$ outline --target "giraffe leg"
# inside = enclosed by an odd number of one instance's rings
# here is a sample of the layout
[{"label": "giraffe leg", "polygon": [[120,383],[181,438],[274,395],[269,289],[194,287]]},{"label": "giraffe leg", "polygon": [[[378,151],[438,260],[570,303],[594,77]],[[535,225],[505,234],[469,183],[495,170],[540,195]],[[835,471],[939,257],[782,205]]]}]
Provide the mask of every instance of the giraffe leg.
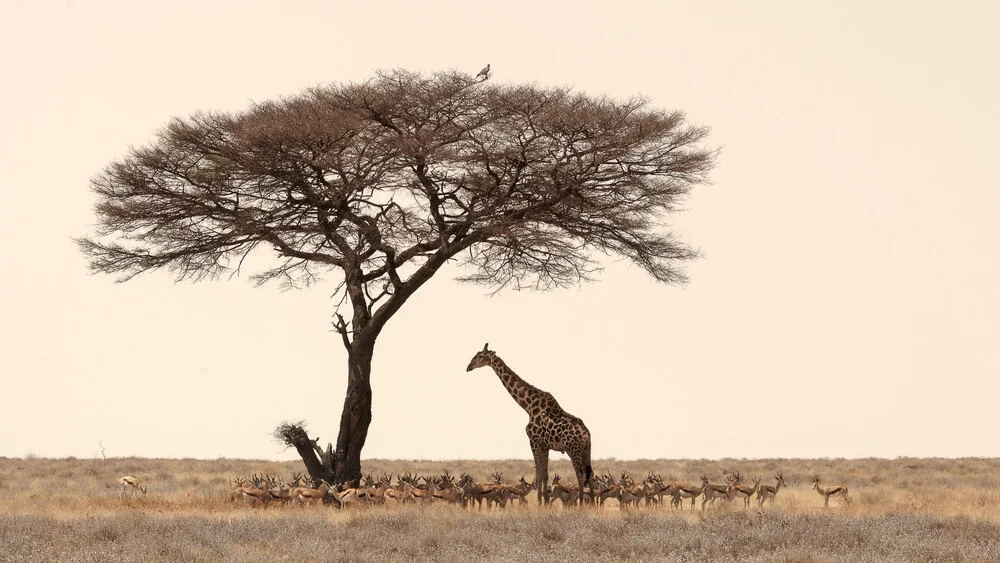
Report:
[{"label": "giraffe leg", "polygon": [[591,449],[589,432],[584,429],[583,434],[576,442],[576,447],[573,448],[570,455],[573,467],[578,480],[579,492],[579,503],[581,506],[585,503],[584,496],[584,491],[585,487],[592,486],[593,471],[591,463]]},{"label": "giraffe leg", "polygon": [[[572,462],[576,476],[578,480],[579,492],[579,503],[582,507],[584,503],[584,487],[590,485],[593,473],[588,456],[574,456]],[[578,503],[574,499],[574,504]]]},{"label": "giraffe leg", "polygon": [[[574,469],[578,480],[579,494],[579,504],[581,507],[584,503],[584,489],[587,482],[585,474],[585,470],[583,470],[574,462]],[[576,498],[573,501],[574,506],[578,504]]]},{"label": "giraffe leg", "polygon": [[536,471],[535,484],[537,491],[539,506],[548,504],[548,472],[547,468],[548,462],[548,449],[533,444],[532,448]]}]

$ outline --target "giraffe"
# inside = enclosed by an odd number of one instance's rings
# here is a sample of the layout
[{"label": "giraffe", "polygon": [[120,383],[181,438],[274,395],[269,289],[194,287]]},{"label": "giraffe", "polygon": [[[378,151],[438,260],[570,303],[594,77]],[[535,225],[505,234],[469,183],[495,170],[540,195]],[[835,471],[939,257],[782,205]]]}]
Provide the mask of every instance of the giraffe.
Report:
[{"label": "giraffe", "polygon": [[466,372],[485,366],[491,366],[513,399],[530,415],[526,429],[535,463],[538,498],[539,504],[548,500],[548,453],[550,449],[568,454],[572,462],[579,484],[579,504],[583,503],[585,485],[589,485],[593,476],[591,461],[591,434],[582,420],[564,411],[552,395],[529,384],[512,371],[494,351],[488,350],[488,343],[471,360]]}]

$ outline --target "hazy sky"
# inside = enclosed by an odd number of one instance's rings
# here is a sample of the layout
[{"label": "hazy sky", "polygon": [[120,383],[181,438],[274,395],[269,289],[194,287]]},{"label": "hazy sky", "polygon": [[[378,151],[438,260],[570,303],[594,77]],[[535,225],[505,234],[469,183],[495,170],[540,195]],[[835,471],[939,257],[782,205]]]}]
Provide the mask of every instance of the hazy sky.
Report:
[{"label": "hazy sky", "polygon": [[99,456],[102,442],[108,456],[297,458],[269,437],[283,419],[305,419],[324,444],[336,437],[346,381],[345,353],[330,325],[332,285],[294,293],[254,287],[246,280],[175,284],[166,271],[117,285],[109,276],[91,276],[71,237],[89,234],[95,221],[89,179],[133,145],[147,143],[168,118],[208,109],[234,111],[322,83],[365,80],[380,68],[477,71],[488,62],[498,83],[532,82],[618,97],[644,94],[658,107],[683,109],[691,122],[712,127],[709,143],[723,149],[710,184],[697,188],[673,222],[684,241],[704,251],[684,288],[658,285],[637,268],[611,261],[597,283],[545,294],[504,292],[495,297],[453,281],[459,270],[444,270],[400,311],[379,339],[373,368],[374,418],[363,458],[530,458],[522,412],[488,368],[465,373],[467,362],[487,342],[523,378],[552,394],[591,428],[594,458],[1000,456],[995,430],[1000,393],[1000,264],[996,247],[1000,239],[1000,4],[993,2],[620,2],[386,3],[379,9],[358,2],[63,2],[2,2],[0,179],[6,212],[0,226],[0,357],[5,399],[0,410],[0,456]]}]

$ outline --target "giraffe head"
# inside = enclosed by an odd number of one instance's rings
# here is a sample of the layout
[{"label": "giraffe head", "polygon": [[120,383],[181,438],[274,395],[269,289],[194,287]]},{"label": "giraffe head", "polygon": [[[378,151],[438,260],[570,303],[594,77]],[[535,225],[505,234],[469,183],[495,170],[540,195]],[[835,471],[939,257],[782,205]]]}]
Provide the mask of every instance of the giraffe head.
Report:
[{"label": "giraffe head", "polygon": [[496,357],[494,351],[488,350],[488,342],[484,347],[482,351],[477,352],[470,362],[467,368],[467,372],[480,367],[491,365],[492,360]]}]

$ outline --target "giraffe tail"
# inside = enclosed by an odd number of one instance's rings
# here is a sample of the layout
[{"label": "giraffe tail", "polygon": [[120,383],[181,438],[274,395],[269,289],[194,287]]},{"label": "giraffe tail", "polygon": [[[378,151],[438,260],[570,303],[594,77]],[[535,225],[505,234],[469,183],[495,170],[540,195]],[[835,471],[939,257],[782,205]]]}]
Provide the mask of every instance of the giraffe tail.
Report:
[{"label": "giraffe tail", "polygon": [[594,474],[591,463],[587,463],[585,470],[585,483],[589,485],[592,484],[591,480]]}]

